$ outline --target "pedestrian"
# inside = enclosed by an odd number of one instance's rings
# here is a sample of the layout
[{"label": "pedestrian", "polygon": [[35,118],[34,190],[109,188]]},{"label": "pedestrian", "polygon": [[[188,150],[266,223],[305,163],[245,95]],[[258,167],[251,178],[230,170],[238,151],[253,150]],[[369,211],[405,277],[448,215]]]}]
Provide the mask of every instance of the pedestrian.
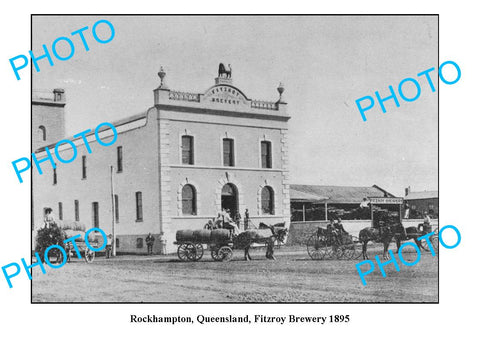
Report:
[{"label": "pedestrian", "polygon": [[409,207],[408,203],[405,203],[404,209],[405,207],[404,219],[409,219],[410,211],[410,205]]},{"label": "pedestrian", "polygon": [[110,233],[107,237],[106,251],[105,256],[106,254],[106,259],[109,259],[111,256],[113,240],[113,235]]},{"label": "pedestrian", "polygon": [[153,246],[155,239],[151,233],[149,233],[146,238],[147,249],[147,253],[150,255],[154,254],[153,253]]},{"label": "pedestrian", "polygon": [[365,219],[369,217],[370,213],[369,207],[370,203],[366,197],[365,196],[360,204],[360,211],[361,219]]},{"label": "pedestrian", "polygon": [[244,219],[244,230],[247,230],[249,227],[249,213],[248,209],[245,210]]},{"label": "pedestrian", "polygon": [[236,224],[238,228],[240,228],[241,220],[241,216],[239,212],[238,211],[235,213],[235,217],[234,219]]}]

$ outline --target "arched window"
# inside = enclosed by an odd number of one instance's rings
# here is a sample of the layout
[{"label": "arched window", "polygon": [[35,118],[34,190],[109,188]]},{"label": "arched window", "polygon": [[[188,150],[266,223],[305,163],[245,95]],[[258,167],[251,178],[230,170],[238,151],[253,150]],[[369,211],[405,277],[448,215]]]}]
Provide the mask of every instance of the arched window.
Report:
[{"label": "arched window", "polygon": [[43,141],[46,141],[46,129],[42,124],[40,127],[39,125],[40,134],[42,138]]},{"label": "arched window", "polygon": [[196,194],[195,189],[192,185],[188,184],[182,187],[182,213],[185,215],[196,215]]},{"label": "arched window", "polygon": [[266,186],[262,188],[261,195],[262,213],[264,214],[268,214],[273,215],[274,213],[274,193],[272,188],[268,186]]}]

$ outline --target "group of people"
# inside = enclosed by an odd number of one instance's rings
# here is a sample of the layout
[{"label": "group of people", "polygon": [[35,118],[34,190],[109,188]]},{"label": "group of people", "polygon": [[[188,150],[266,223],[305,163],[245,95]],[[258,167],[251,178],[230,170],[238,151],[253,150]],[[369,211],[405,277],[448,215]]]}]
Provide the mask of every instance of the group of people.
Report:
[{"label": "group of people", "polygon": [[343,239],[342,235],[344,234],[348,234],[344,228],[340,217],[336,218],[338,219],[330,218],[329,223],[327,226],[327,231],[332,234],[337,240],[340,244],[342,243]]},{"label": "group of people", "polygon": [[[205,227],[205,228],[210,230],[220,228],[231,229],[236,234],[240,234],[240,226],[242,218],[239,212],[235,212],[234,218],[232,218],[231,211],[226,208],[222,208],[222,210],[218,212],[216,218],[209,220]],[[245,210],[244,224],[244,228],[246,231],[249,227],[249,219],[250,221],[248,209]]]}]

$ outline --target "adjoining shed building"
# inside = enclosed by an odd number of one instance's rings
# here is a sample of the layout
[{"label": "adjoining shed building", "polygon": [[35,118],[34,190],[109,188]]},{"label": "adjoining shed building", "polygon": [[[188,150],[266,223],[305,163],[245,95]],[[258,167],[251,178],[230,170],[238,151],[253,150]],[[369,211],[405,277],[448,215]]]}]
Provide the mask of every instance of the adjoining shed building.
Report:
[{"label": "adjoining shed building", "polygon": [[404,199],[407,205],[410,207],[409,218],[413,219],[418,218],[422,218],[424,212],[428,212],[431,218],[438,218],[439,212],[439,198],[438,191],[432,191],[412,192],[409,187],[405,189],[405,197]]},{"label": "adjoining shed building", "polygon": [[[340,218],[343,220],[367,220],[371,219],[371,211],[359,208],[364,198],[369,204],[372,198],[395,198],[394,195],[376,185],[369,187],[343,186],[309,185],[290,184],[290,194],[292,218],[292,222],[299,221],[326,221],[332,218]],[[376,205],[393,212],[399,213],[401,208],[401,203],[391,204],[382,204],[377,201]]]}]

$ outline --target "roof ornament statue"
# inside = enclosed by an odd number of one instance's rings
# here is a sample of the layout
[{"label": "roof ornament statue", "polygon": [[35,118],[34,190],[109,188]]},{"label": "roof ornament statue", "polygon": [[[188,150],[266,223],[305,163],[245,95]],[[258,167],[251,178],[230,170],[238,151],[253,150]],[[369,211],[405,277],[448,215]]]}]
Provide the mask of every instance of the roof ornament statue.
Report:
[{"label": "roof ornament statue", "polygon": [[162,65],[160,68],[160,72],[159,70],[158,75],[161,81],[161,85],[160,83],[159,89],[169,89],[164,81],[165,80],[166,72],[164,70]]},{"label": "roof ornament statue", "polygon": [[283,103],[284,101],[282,99],[282,95],[285,89],[283,84],[284,83],[280,82],[278,87],[277,90],[279,94],[279,99],[277,103]]},{"label": "roof ornament statue", "polygon": [[218,77],[220,78],[222,77],[227,78],[231,78],[232,74],[232,69],[230,64],[228,64],[228,70],[226,69],[224,64],[220,62],[218,72]]}]

